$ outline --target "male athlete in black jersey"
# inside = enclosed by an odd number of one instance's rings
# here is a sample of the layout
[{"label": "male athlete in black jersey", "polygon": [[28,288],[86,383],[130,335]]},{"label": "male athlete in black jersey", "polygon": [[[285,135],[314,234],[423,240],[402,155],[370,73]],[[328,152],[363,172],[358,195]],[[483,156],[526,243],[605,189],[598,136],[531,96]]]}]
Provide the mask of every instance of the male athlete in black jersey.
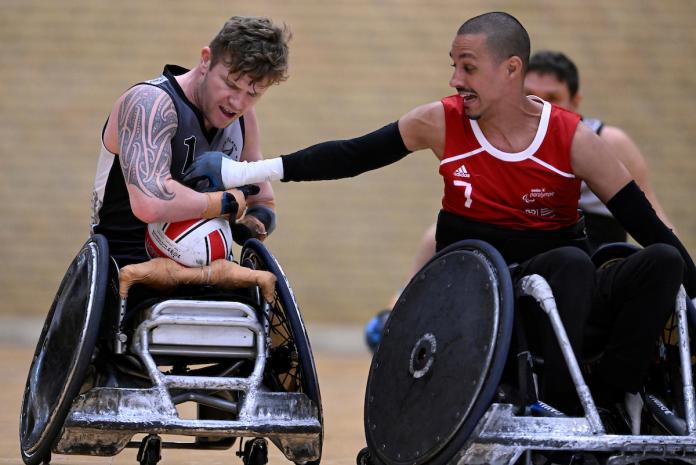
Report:
[{"label": "male athlete in black jersey", "polygon": [[201,154],[214,150],[230,160],[262,160],[257,122],[254,106],[270,86],[286,79],[288,66],[288,42],[290,35],[286,28],[275,25],[268,19],[251,17],[231,17],[207,47],[202,48],[198,64],[190,70],[168,64],[160,77],[134,85],[115,102],[104,128],[93,197],[92,231],[107,236],[111,254],[121,266],[148,260],[144,244],[146,223],[172,222],[198,218],[210,218],[227,214],[241,219],[232,227],[236,239],[245,236],[264,238],[274,227],[274,196],[270,183],[259,183],[260,192],[245,199],[246,192],[234,189],[213,193],[200,193],[180,183],[184,170]]}]

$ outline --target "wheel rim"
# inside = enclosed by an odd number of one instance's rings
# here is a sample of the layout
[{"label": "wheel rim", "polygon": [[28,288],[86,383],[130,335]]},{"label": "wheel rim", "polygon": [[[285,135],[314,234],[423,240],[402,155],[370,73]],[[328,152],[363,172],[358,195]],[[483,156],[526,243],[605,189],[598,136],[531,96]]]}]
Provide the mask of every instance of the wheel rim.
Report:
[{"label": "wheel rim", "polygon": [[446,463],[463,445],[490,404],[501,377],[511,337],[513,301],[512,285],[507,266],[495,249],[479,241],[464,241],[440,252],[411,280],[394,309],[384,329],[384,335],[370,368],[365,401],[365,433],[370,453],[381,463],[393,465]]},{"label": "wheel rim", "polygon": [[100,314],[104,301],[108,276],[108,250],[104,237],[97,236],[86,243],[68,268],[46,319],[29,371],[25,387],[20,420],[20,446],[25,459],[49,453],[50,447],[61,428],[73,399],[79,392],[95,343]]},{"label": "wheel rim", "polygon": [[255,269],[269,271],[275,275],[277,279],[276,289],[278,297],[273,305],[269,305],[269,310],[265,317],[269,332],[271,359],[275,357],[276,361],[271,360],[270,366],[279,372],[274,377],[278,385],[287,391],[302,392],[308,395],[321,408],[320,397],[316,380],[316,372],[310,346],[300,314],[291,289],[283,272],[276,260],[259,241],[248,240],[242,253],[241,263],[245,266]]},{"label": "wheel rim", "polygon": [[[322,430],[320,442],[320,448],[323,441],[323,421],[321,399],[311,347],[299,309],[288,281],[278,262],[259,240],[250,239],[246,242],[241,254],[240,264],[253,269],[269,271],[276,276],[276,292],[278,297],[273,305],[268,305],[268,312],[264,316],[270,340],[270,356],[267,362],[267,379],[274,385],[268,387],[289,392],[300,392],[306,394],[316,405]],[[317,465],[320,460],[308,463]]]}]

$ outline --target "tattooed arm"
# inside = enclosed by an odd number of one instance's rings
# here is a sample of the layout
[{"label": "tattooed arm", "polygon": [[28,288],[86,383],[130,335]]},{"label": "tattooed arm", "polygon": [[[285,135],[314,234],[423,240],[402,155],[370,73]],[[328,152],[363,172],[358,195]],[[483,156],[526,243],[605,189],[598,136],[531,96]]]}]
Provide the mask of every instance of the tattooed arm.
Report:
[{"label": "tattooed arm", "polygon": [[132,210],[137,217],[144,222],[177,221],[200,217],[207,207],[207,199],[205,195],[194,191],[174,180],[171,175],[170,168],[172,155],[171,150],[171,140],[177,129],[177,115],[173,102],[166,92],[151,85],[140,85],[134,87],[123,95],[112,112],[110,123],[117,120],[117,127],[107,127],[106,142],[111,128],[111,140],[117,132],[118,152],[121,166],[128,191]]}]

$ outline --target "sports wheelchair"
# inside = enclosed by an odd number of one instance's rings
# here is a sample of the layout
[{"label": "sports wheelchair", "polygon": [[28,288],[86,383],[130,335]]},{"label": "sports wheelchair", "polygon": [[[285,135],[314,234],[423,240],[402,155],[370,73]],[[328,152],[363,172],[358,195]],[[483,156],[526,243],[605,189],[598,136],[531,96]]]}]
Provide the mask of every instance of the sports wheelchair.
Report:
[{"label": "sports wheelchair", "polygon": [[[643,425],[635,429],[635,411],[627,433],[608,432],[584,378],[585,362],[576,360],[562,324],[548,282],[538,275],[523,276],[513,287],[510,270],[497,249],[479,240],[465,240],[440,251],[414,276],[401,295],[383,329],[382,338],[370,366],[364,406],[364,424],[367,446],[358,453],[357,465],[533,464],[556,463],[591,463],[618,465],[641,462],[696,464],[696,421],[689,326],[693,327],[696,314],[682,287],[677,297],[674,314],[656,348],[656,357],[636,415]],[[515,297],[529,296],[537,301],[552,325],[584,411],[584,416],[569,417],[537,400],[535,393],[533,358],[528,352],[511,353]],[[626,244],[613,244],[592,256],[596,266],[605,266],[613,260],[621,260],[636,249]],[[503,374],[512,361],[517,362],[516,386],[505,385]]]},{"label": "sports wheelchair", "polygon": [[[45,321],[27,378],[20,418],[20,445],[23,461],[29,465],[50,462],[52,453],[113,456],[127,447],[138,447],[137,459],[141,465],[155,465],[161,458],[161,448],[208,449],[227,449],[239,438],[239,453],[245,465],[263,465],[267,460],[267,439],[277,446],[286,458],[298,464],[319,464],[322,455],[323,429],[321,398],[309,340],[291,288],[279,264],[259,240],[248,240],[240,253],[240,265],[270,272],[276,276],[276,300],[272,305],[264,301],[257,286],[228,292],[209,287],[181,288],[171,295],[142,300],[137,306],[118,296],[118,267],[110,257],[105,237],[96,234],[84,245],[68,269]],[[160,434],[191,436],[193,440],[162,440]],[[132,439],[139,433],[146,435],[139,442]]]}]

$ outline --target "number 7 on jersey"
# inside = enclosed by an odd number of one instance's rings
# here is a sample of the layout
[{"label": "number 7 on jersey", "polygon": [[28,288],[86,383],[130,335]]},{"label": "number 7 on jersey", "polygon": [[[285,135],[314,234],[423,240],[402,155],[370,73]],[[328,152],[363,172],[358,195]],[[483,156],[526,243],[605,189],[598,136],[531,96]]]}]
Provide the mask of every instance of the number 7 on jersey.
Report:
[{"label": "number 7 on jersey", "polygon": [[464,195],[466,200],[464,204],[465,208],[470,208],[472,203],[472,185],[467,182],[458,180],[454,180],[453,183],[456,186],[464,186]]}]

